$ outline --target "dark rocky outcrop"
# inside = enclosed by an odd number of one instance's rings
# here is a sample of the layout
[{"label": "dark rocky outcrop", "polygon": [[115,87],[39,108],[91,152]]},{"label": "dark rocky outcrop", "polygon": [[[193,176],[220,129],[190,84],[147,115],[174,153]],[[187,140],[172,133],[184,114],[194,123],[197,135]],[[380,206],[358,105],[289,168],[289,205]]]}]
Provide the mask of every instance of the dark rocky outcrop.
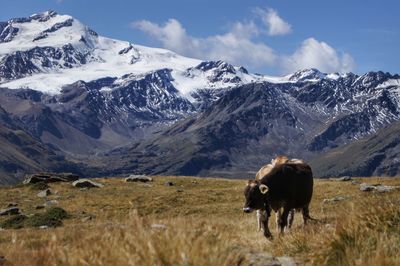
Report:
[{"label": "dark rocky outcrop", "polygon": [[15,207],[13,207],[9,208],[0,210],[0,216],[13,215],[19,215],[21,213],[19,208]]},{"label": "dark rocky outcrop", "polygon": [[125,178],[125,182],[152,182],[153,180],[152,178],[144,175],[130,175],[129,177]]},{"label": "dark rocky outcrop", "polygon": [[41,182],[45,183],[62,182],[72,182],[79,179],[79,176],[71,173],[39,173],[37,174],[27,175],[24,181],[23,180],[23,184],[32,184]]}]

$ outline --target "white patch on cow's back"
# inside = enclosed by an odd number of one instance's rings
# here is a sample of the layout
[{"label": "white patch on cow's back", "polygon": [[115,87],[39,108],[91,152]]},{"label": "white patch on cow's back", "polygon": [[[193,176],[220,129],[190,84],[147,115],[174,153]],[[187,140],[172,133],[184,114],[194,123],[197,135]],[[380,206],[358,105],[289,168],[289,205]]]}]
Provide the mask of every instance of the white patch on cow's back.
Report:
[{"label": "white patch on cow's back", "polygon": [[287,162],[295,164],[305,164],[305,161],[304,161],[300,159],[291,159]]},{"label": "white patch on cow's back", "polygon": [[270,173],[274,166],[275,165],[269,164],[267,164],[260,168],[261,169],[257,172],[256,176],[256,180],[260,180],[263,177],[269,173]]}]

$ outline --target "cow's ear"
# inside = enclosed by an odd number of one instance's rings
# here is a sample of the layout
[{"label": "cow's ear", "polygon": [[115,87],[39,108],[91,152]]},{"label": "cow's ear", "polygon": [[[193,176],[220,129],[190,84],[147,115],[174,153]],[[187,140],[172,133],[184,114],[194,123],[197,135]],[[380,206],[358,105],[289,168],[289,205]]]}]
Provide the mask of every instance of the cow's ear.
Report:
[{"label": "cow's ear", "polygon": [[266,194],[267,193],[269,189],[268,186],[264,185],[265,184],[261,184],[259,187],[260,191],[262,194]]}]

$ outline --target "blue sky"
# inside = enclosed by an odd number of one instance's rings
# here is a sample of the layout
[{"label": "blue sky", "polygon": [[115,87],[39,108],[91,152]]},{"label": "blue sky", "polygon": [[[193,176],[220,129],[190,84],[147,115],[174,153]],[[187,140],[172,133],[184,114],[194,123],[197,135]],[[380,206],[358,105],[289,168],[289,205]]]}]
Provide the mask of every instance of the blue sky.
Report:
[{"label": "blue sky", "polygon": [[243,65],[252,71],[266,74],[277,75],[292,72],[300,68],[315,67],[326,72],[342,72],[351,71],[357,73],[380,70],[396,73],[400,73],[400,15],[400,1],[396,0],[321,1],[311,0],[302,1],[286,0],[263,1],[259,0],[168,0],[124,1],[120,0],[106,1],[82,0],[5,0],[0,11],[0,22],[15,17],[20,17],[52,9],[62,14],[70,14],[102,35],[143,45],[167,48],[183,55],[204,59],[222,59],[238,65]]}]

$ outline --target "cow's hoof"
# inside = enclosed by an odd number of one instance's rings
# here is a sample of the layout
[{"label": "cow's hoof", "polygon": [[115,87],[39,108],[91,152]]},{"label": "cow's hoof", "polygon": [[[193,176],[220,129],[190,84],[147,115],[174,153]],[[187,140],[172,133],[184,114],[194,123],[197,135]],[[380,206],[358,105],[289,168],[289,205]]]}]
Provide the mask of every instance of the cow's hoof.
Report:
[{"label": "cow's hoof", "polygon": [[264,235],[267,239],[272,240],[273,238],[272,234],[269,232],[264,232]]}]

